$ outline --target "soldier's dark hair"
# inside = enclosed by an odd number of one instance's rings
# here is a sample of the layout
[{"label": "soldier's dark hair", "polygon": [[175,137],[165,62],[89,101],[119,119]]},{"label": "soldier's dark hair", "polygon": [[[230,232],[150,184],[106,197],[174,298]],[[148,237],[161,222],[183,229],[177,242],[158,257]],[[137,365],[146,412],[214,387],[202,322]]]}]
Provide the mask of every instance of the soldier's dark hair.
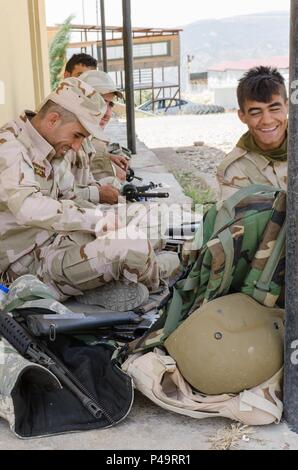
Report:
[{"label": "soldier's dark hair", "polygon": [[62,124],[66,124],[72,122],[77,121],[77,117],[71,112],[50,100],[48,100],[39,111],[38,114],[38,118],[43,119],[49,112],[54,112],[60,115]]},{"label": "soldier's dark hair", "polygon": [[269,102],[274,94],[280,94],[286,102],[287,100],[287,93],[284,78],[276,68],[267,66],[258,66],[247,71],[239,81],[237,89],[237,97],[240,110],[244,112],[244,106],[245,100],[249,100],[267,103]]},{"label": "soldier's dark hair", "polygon": [[84,66],[96,69],[97,67],[97,60],[88,54],[82,53],[78,54],[74,54],[69,60],[66,65],[65,70],[71,74],[73,71],[76,65],[81,64],[86,65]]}]

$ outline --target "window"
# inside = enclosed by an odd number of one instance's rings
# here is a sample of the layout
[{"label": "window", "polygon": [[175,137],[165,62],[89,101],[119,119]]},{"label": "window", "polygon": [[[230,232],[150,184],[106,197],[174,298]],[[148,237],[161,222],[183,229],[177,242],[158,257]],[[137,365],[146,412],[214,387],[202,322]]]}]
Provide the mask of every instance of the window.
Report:
[{"label": "window", "polygon": [[152,55],[155,56],[165,55],[169,55],[169,50],[168,52],[169,46],[169,42],[162,42],[160,43],[153,43],[152,46]]},{"label": "window", "polygon": [[171,100],[172,99],[167,99],[165,103],[166,107],[165,105],[166,108],[171,107],[171,108],[174,107],[178,106],[180,104],[175,99]]},{"label": "window", "polygon": [[[159,56],[165,56],[170,55],[170,45],[169,41],[165,41],[161,42],[155,43],[133,44],[133,54],[134,58],[148,57]],[[120,60],[124,58],[124,50],[122,46],[108,46],[107,49],[107,60]],[[99,60],[102,60],[102,49],[103,48],[99,47],[99,56],[100,54]]]},{"label": "window", "polygon": [[152,102],[151,102],[147,104],[142,107],[143,110],[146,111],[152,111]]},{"label": "window", "polygon": [[168,41],[165,41],[157,43],[135,44],[133,47],[133,51],[134,57],[145,57],[169,55],[169,43]]},{"label": "window", "polygon": [[112,47],[108,47],[107,50],[107,58],[108,60],[112,60],[123,59],[124,55],[124,50],[122,46],[114,46]]},{"label": "window", "polygon": [[138,44],[133,46],[133,53],[134,57],[145,57],[150,56],[152,55],[152,51],[151,44]]}]

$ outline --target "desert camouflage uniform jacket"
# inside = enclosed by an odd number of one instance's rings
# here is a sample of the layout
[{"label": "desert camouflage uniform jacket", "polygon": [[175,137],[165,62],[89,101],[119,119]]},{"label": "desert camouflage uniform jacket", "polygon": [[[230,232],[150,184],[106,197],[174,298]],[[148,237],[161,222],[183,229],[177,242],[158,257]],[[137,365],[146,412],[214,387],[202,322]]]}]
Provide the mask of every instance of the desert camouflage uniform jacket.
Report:
[{"label": "desert camouflage uniform jacket", "polygon": [[[90,233],[94,233],[98,216],[93,208],[83,209],[72,200],[63,200],[63,191],[59,187],[59,175],[51,160],[55,157],[54,149],[34,128],[31,124],[27,113],[6,125],[0,131],[0,273],[4,273],[10,265],[39,247],[50,242],[57,232],[69,232],[78,230]],[[87,186],[78,189],[84,192],[85,198],[88,191],[92,199],[93,188]],[[75,189],[71,199],[82,196],[78,196]]]},{"label": "desert camouflage uniform jacket", "polygon": [[71,150],[63,157],[57,157],[53,158],[52,163],[56,176],[57,174],[60,196],[61,199],[75,200],[77,204],[82,205],[86,207],[95,205],[100,203],[100,191],[99,189],[100,183],[95,180],[90,168],[90,163],[95,154],[95,150],[90,140],[91,139],[85,139],[79,151],[77,152]]},{"label": "desert camouflage uniform jacket", "polygon": [[260,184],[269,185],[281,188],[287,190],[287,161],[282,161],[270,162],[267,158],[259,154],[247,151],[236,146],[224,159],[217,169],[217,177],[220,187],[221,199],[225,200],[241,188],[253,184]]},{"label": "desert camouflage uniform jacket", "polygon": [[95,153],[90,162],[92,174],[96,179],[100,179],[108,177],[116,176],[116,171],[112,162],[109,157],[109,153],[108,146],[107,142],[101,141],[98,139],[93,139],[92,144],[94,147]]},{"label": "desert camouflage uniform jacket", "polygon": [[[95,139],[85,139],[79,151],[78,152],[70,151],[62,158],[54,158],[53,165],[56,169],[59,181],[59,188],[62,194],[62,198],[71,200],[75,199],[76,203],[82,207],[92,207],[101,202],[100,197],[100,186],[108,184],[119,190],[123,186],[115,175],[115,171],[112,162],[108,157],[107,146],[106,142]],[[101,148],[103,153],[97,152]]]}]

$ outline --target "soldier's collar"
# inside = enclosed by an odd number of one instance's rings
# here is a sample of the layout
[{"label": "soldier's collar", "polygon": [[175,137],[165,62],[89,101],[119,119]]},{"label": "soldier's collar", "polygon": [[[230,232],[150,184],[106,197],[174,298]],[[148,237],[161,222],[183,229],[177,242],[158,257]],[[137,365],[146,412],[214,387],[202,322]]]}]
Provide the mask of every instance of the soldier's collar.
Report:
[{"label": "soldier's collar", "polygon": [[33,147],[37,148],[41,156],[42,160],[43,160],[52,155],[55,154],[54,148],[42,137],[32,125],[30,121],[35,115],[35,113],[31,111],[25,111],[16,121],[21,131],[25,132],[26,136],[30,138],[30,144],[24,141],[24,145],[27,147],[32,145]]}]

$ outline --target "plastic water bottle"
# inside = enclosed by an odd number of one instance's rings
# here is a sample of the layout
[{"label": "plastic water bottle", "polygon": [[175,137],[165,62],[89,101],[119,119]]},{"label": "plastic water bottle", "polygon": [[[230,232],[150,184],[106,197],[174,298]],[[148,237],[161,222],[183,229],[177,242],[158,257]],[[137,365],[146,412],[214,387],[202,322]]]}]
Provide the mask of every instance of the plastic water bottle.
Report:
[{"label": "plastic water bottle", "polygon": [[9,289],[3,285],[1,283],[0,286],[0,310],[6,301],[7,295],[9,293]]}]

